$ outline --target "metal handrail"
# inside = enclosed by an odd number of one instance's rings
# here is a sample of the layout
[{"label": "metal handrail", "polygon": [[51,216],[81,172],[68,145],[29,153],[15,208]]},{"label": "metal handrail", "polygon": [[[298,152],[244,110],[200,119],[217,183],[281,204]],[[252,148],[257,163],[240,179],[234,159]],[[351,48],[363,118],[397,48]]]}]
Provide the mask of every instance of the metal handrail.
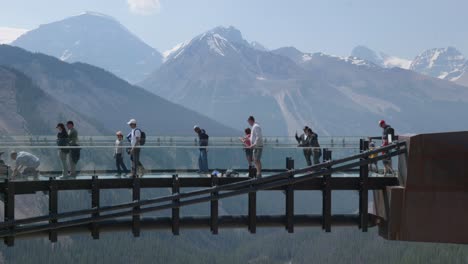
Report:
[{"label": "metal handrail", "polygon": [[[265,178],[247,180],[241,182],[222,185],[184,193],[180,193],[162,197],[136,201],[119,205],[88,209],[57,214],[53,214],[11,221],[0,223],[0,228],[8,228],[21,224],[29,224],[46,221],[51,219],[56,220],[84,215],[113,211],[171,201],[203,195],[221,191],[230,191],[226,193],[218,194],[216,200],[250,192],[258,190],[267,189],[305,181],[311,178],[333,173],[360,166],[362,166],[398,155],[402,154],[407,150],[400,150],[400,147],[405,146],[405,142],[395,142],[394,144],[370,151],[366,151],[356,155],[341,159],[327,162],[302,169],[289,171]],[[95,217],[78,219],[54,224],[49,224],[46,230],[70,226],[98,221],[122,216],[133,215],[133,208],[131,212],[127,211]],[[213,200],[212,196],[198,198],[183,202],[177,202],[178,206],[174,206],[174,203],[166,205],[140,209],[139,213],[161,210]],[[365,158],[367,159],[344,165],[337,168],[331,168],[332,166],[353,160]],[[395,150],[397,151],[384,154],[368,160],[367,156],[385,151]],[[20,230],[11,230],[0,232],[0,237],[8,236]],[[293,175],[308,173],[299,177],[289,178]],[[29,232],[43,231],[44,229],[35,229]],[[320,169],[321,170],[311,173],[309,171]],[[76,221],[86,221],[77,223]],[[233,191],[231,189],[240,189]]]}]

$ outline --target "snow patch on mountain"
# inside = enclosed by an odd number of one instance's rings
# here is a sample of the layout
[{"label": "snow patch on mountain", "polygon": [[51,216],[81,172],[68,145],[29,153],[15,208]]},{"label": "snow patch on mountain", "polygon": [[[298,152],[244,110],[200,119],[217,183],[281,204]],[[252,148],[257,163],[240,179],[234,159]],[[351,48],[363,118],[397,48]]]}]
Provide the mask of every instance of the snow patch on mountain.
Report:
[{"label": "snow patch on mountain", "polygon": [[412,61],[394,56],[387,55],[386,53],[381,52],[377,52],[365,46],[357,46],[351,51],[351,56],[363,59],[381,67],[386,68],[392,68],[396,67],[404,69],[409,69]]},{"label": "snow patch on mountain", "polygon": [[163,56],[163,62],[165,62],[171,58],[177,58],[184,50],[185,46],[186,46],[190,43],[188,42],[183,42],[176,45],[172,48],[163,52],[162,54]]},{"label": "snow patch on mountain", "polygon": [[396,67],[404,69],[409,69],[412,62],[411,60],[401,58],[393,56],[387,56],[386,58],[385,56],[383,63],[386,68],[392,68]]},{"label": "snow patch on mountain", "polygon": [[63,61],[67,61],[68,60],[72,57],[72,54],[68,49],[64,51],[62,55],[61,55],[59,59]]},{"label": "snow patch on mountain", "polygon": [[302,61],[305,62],[310,61],[312,58],[311,54],[307,53],[304,53],[302,56]]}]

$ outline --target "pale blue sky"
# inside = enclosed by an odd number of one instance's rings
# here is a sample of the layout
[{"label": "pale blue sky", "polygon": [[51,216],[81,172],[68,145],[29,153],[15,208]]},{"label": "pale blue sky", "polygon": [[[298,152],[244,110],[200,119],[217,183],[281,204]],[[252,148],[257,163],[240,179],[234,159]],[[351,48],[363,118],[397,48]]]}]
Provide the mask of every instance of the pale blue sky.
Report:
[{"label": "pale blue sky", "polygon": [[[359,44],[364,44],[374,49],[411,59],[426,48],[454,46],[468,56],[468,1],[462,0],[302,0],[159,0],[0,0],[0,27],[14,27],[32,29],[41,24],[47,23],[86,11],[97,11],[114,17],[149,44],[162,52],[181,42],[218,25],[233,25],[242,31],[246,39],[250,41],[256,40],[271,49],[283,46],[295,46],[303,51],[314,52],[320,51],[337,55],[348,55],[353,47]],[[139,12],[131,11],[127,1],[131,1],[140,6]]]}]

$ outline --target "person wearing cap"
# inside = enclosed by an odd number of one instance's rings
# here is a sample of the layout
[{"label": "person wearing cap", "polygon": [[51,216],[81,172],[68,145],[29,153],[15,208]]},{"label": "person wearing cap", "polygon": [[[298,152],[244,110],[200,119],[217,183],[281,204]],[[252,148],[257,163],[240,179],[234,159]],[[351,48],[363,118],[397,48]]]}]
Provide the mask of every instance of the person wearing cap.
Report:
[{"label": "person wearing cap", "polygon": [[312,149],[310,148],[311,144],[311,137],[307,136],[309,135],[309,127],[307,126],[305,126],[303,130],[304,133],[299,136],[298,135],[296,131],[295,138],[298,143],[298,147],[302,148],[303,149],[303,153],[307,164],[307,166],[312,166],[312,162],[311,158],[312,154]]},{"label": "person wearing cap", "polygon": [[15,178],[18,174],[29,175],[37,176],[38,174],[38,167],[40,166],[40,162],[39,158],[32,154],[24,151],[17,152],[13,151],[10,153],[10,157],[15,163],[12,175],[12,178]]},{"label": "person wearing cap", "polygon": [[64,178],[68,176],[68,163],[67,161],[69,153],[69,148],[66,147],[70,144],[69,143],[68,134],[66,130],[65,125],[62,123],[58,123],[56,127],[57,131],[57,138],[58,154],[61,162],[62,168],[62,177]]},{"label": "person wearing cap", "polygon": [[256,171],[256,175],[257,179],[262,177],[261,173],[262,167],[261,159],[263,150],[263,141],[262,130],[260,126],[255,120],[254,116],[249,116],[249,117],[247,121],[248,123],[251,127],[251,132],[250,141],[251,143],[250,148],[253,149],[253,159],[257,172]]},{"label": "person wearing cap", "polygon": [[80,158],[80,149],[76,147],[78,147],[78,132],[75,127],[73,121],[68,121],[66,125],[68,129],[68,136],[69,146],[71,146],[70,152],[68,156],[69,159],[70,177],[76,177],[77,173],[76,172],[76,166]]},{"label": "person wearing cap", "polygon": [[130,119],[127,123],[130,127],[132,129],[131,131],[127,136],[127,138],[130,142],[131,147],[129,153],[131,157],[132,165],[132,177],[138,177],[138,170],[140,167],[140,176],[143,176],[144,172],[144,170],[143,166],[140,161],[141,148],[140,147],[141,135],[141,131],[137,126],[137,121],[134,119]]},{"label": "person wearing cap", "polygon": [[123,169],[124,177],[128,172],[128,170],[123,160],[123,135],[121,131],[117,131],[116,134],[117,140],[116,138],[115,144],[114,157],[116,162],[117,174],[116,176],[121,176]]},{"label": "person wearing cap", "polygon": [[199,159],[198,161],[199,165],[199,169],[198,173],[208,173],[209,169],[208,170],[208,165],[207,148],[209,140],[209,137],[204,129],[201,129],[199,126],[195,125],[194,128],[195,133],[198,135],[199,139],[199,147],[200,145],[199,152]]}]

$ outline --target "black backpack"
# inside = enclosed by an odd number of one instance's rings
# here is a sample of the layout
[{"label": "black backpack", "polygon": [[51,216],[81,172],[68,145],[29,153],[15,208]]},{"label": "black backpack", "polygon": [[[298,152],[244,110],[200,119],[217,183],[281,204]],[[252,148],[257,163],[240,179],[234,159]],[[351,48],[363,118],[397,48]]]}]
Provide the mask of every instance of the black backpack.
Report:
[{"label": "black backpack", "polygon": [[141,130],[142,129],[136,129],[139,130],[141,134],[140,141],[140,145],[145,145],[146,141],[146,133]]}]

